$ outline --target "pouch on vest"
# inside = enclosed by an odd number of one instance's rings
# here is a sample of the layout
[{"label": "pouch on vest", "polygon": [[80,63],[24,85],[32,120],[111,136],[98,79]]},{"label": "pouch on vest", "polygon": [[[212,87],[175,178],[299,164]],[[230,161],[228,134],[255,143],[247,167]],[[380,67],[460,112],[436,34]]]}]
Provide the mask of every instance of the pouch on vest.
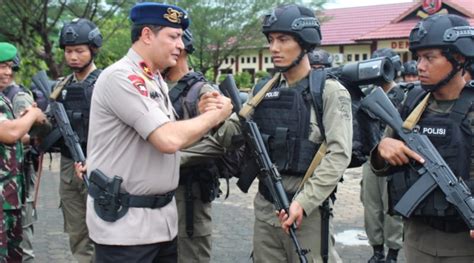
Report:
[{"label": "pouch on vest", "polygon": [[105,221],[110,222],[114,222],[122,217],[126,214],[128,210],[128,206],[122,206],[120,198],[120,187],[123,180],[120,176],[115,176],[112,178],[108,177],[99,170],[95,169],[91,174],[89,180],[90,180],[89,193],[94,199],[94,209],[98,216]]}]

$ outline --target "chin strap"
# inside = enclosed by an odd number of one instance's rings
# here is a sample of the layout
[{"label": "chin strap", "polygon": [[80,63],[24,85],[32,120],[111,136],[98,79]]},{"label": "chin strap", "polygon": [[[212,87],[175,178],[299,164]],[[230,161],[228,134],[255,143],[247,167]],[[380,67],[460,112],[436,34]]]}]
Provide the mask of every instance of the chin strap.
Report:
[{"label": "chin strap", "polygon": [[302,59],[306,53],[306,51],[304,50],[302,50],[296,59],[288,66],[283,67],[279,67],[275,66],[275,68],[278,72],[283,73],[287,72],[289,70],[300,63]]},{"label": "chin strap", "polygon": [[461,70],[465,67],[465,63],[460,64],[452,55],[449,49],[447,50],[443,50],[442,53],[452,65],[453,68],[449,74],[442,80],[436,84],[432,85],[421,85],[423,89],[427,91],[428,92],[432,92],[444,86],[451,81],[454,76]]},{"label": "chin strap", "polygon": [[91,58],[88,63],[81,67],[70,67],[72,71],[74,71],[76,73],[80,73],[84,72],[85,69],[89,67],[94,60],[97,54],[89,45],[89,49],[91,54]]}]

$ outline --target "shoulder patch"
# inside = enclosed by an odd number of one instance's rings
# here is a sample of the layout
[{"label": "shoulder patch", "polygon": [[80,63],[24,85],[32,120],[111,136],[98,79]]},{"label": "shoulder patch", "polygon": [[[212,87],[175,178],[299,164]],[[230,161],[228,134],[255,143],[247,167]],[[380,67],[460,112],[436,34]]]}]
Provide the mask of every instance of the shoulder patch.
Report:
[{"label": "shoulder patch", "polygon": [[145,80],[142,78],[136,75],[129,75],[128,78],[132,83],[133,85],[138,91],[141,95],[148,97],[148,91],[145,85]]}]

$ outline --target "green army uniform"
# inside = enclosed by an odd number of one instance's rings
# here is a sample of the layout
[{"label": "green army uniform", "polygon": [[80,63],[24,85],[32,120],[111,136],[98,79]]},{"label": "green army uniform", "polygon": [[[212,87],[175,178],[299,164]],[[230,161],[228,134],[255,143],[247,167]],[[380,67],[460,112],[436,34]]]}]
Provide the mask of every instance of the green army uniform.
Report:
[{"label": "green army uniform", "polygon": [[[323,96],[323,122],[326,133],[327,153],[320,164],[309,179],[304,185],[303,189],[292,199],[299,203],[306,213],[301,225],[296,232],[297,237],[302,247],[311,251],[306,255],[310,262],[322,262],[321,253],[321,213],[319,207],[334,190],[349,162],[351,154],[352,126],[351,102],[349,93],[342,85],[331,79],[325,81]],[[275,207],[259,192],[254,199],[255,223],[254,227],[253,250],[254,262],[298,262],[299,259],[291,239],[287,234],[282,231],[280,222],[275,214]],[[322,138],[313,104],[311,105],[310,126],[309,140],[317,144],[322,143]],[[286,193],[295,193],[303,178],[282,174],[282,183]],[[329,262],[341,262],[334,246],[335,242],[332,229],[332,223],[330,223],[329,236]],[[279,83],[280,87],[288,86],[286,80],[282,77]],[[301,81],[308,81],[308,76]],[[295,82],[294,87],[300,84]]]},{"label": "green army uniform", "polygon": [[[34,262],[34,257],[35,257],[32,243],[34,230],[33,224],[37,219],[37,214],[33,206],[34,198],[34,192],[36,179],[36,175],[33,162],[33,157],[30,152],[31,146],[24,145],[24,158],[23,171],[25,178],[25,186],[26,200],[21,210],[22,218],[23,239],[20,246],[21,246],[23,253],[23,262]],[[32,96],[27,91],[19,91],[13,96],[12,103],[13,111],[15,116],[19,116],[26,108],[32,105],[34,101]],[[9,87],[3,93],[9,94],[8,89],[14,87]],[[36,131],[41,130],[36,127]],[[16,85],[14,82],[12,85]]]},{"label": "green army uniform", "polygon": [[[23,146],[19,139],[15,144],[9,145],[2,143],[0,145],[0,175],[2,179],[0,181],[2,209],[1,213],[2,221],[2,230],[0,236],[0,258],[2,262],[21,262],[22,256],[22,250],[20,246],[22,239],[21,211],[24,201],[24,193],[23,158],[24,157]],[[15,119],[11,102],[0,92],[0,122]]]}]

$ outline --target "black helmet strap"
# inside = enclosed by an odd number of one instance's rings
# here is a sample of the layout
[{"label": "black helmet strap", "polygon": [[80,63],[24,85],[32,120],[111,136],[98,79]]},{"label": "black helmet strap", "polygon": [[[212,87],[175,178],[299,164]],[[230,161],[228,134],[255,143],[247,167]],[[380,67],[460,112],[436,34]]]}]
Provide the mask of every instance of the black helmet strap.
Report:
[{"label": "black helmet strap", "polygon": [[300,53],[296,59],[288,66],[283,67],[279,67],[275,66],[275,69],[279,72],[284,73],[288,71],[292,68],[299,64],[306,53],[306,52],[303,48]]}]

